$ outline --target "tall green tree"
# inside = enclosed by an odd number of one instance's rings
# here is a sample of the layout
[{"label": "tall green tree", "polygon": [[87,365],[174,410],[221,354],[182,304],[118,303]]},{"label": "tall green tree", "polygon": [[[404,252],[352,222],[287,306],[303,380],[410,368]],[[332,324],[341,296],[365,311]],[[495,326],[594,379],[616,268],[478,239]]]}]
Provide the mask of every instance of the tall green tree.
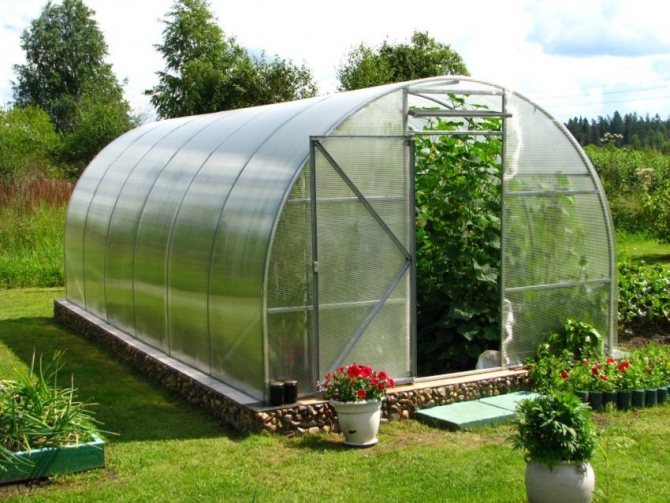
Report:
[{"label": "tall green tree", "polygon": [[105,63],[107,48],[103,35],[93,17],[94,12],[85,5],[82,0],[63,0],[62,4],[47,3],[38,18],[34,19],[21,36],[21,46],[26,56],[26,64],[14,66],[17,79],[12,85],[16,104],[20,106],[37,105],[48,113],[57,131],[61,133],[72,130],[77,107],[87,88],[104,89],[105,94],[114,93],[117,97],[117,105],[126,111],[128,125],[130,125],[129,105],[123,100],[122,90],[109,64]]},{"label": "tall green tree", "polygon": [[151,101],[160,117],[166,118],[225,110],[302,98],[315,95],[316,89],[310,71],[306,68],[278,58],[272,60],[252,58],[246,50],[237,44],[233,37],[226,37],[213,16],[206,0],[176,0],[164,21],[163,43],[155,46],[165,60],[165,70],[157,72],[159,84],[144,92],[151,97]]},{"label": "tall green tree", "polygon": [[404,43],[393,45],[386,41],[378,48],[372,48],[363,43],[349,53],[346,60],[338,69],[339,89],[343,91],[396,82],[400,82],[422,78],[445,75],[469,75],[468,70],[461,56],[447,45],[438,42],[426,32],[414,31],[409,44]]}]

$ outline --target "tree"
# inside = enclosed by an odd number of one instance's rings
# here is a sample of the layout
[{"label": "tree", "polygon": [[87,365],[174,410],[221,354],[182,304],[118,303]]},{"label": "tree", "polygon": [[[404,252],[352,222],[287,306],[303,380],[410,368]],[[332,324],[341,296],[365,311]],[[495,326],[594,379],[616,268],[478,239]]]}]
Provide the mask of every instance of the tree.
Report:
[{"label": "tree", "polygon": [[391,45],[385,40],[379,49],[374,49],[364,44],[360,45],[349,53],[346,61],[338,69],[339,87],[342,91],[436,76],[453,74],[468,75],[468,70],[460,55],[454,51],[447,45],[438,42],[427,34],[427,32],[413,32],[410,44]]},{"label": "tree", "polygon": [[315,95],[316,89],[310,71],[303,66],[298,67],[288,61],[277,58],[271,61],[252,58],[244,48],[240,47],[232,37],[227,38],[210,11],[206,0],[176,0],[164,21],[163,43],[155,46],[165,59],[165,70],[157,72],[159,84],[144,92],[149,96],[160,117],[165,118],[205,113],[296,99]]},{"label": "tree", "polygon": [[[94,12],[85,5],[82,0],[64,0],[59,6],[48,2],[40,14],[21,35],[21,46],[26,54],[26,64],[13,66],[18,80],[12,83],[16,103],[20,106],[37,105],[48,113],[58,133],[71,132],[79,101],[84,95],[86,89],[94,86],[98,91],[102,89],[105,95],[115,95],[119,107],[129,111],[127,103],[123,99],[122,90],[109,65],[104,60],[107,50],[103,35],[93,18]],[[126,124],[130,127],[129,116]]]},{"label": "tree", "polygon": [[0,109],[0,182],[11,183],[21,176],[30,172],[34,173],[45,174],[53,167],[51,156],[54,150],[58,146],[60,139],[54,130],[49,117],[43,110],[35,106],[19,107],[15,106],[7,110]]}]

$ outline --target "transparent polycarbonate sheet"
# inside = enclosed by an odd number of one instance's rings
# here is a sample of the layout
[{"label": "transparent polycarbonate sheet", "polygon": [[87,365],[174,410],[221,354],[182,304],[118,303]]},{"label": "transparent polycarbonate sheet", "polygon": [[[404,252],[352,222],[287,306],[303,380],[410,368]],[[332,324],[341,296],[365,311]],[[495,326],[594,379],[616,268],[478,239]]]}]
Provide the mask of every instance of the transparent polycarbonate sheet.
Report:
[{"label": "transparent polycarbonate sheet", "polygon": [[611,290],[609,284],[583,284],[575,286],[542,290],[532,290],[506,293],[504,311],[506,315],[503,329],[503,353],[507,365],[516,365],[535,355],[538,345],[545,340],[548,335],[561,329],[565,319],[574,318],[591,324],[603,335],[609,333],[610,301]]},{"label": "transparent polycarbonate sheet", "polygon": [[[379,327],[395,327],[382,340],[392,338],[398,351],[396,360],[402,360],[403,373],[397,376],[406,376],[410,366],[409,293],[407,286],[408,270],[403,269],[408,263],[409,217],[408,199],[408,169],[406,163],[406,140],[402,138],[353,139],[332,137],[320,140],[322,147],[315,150],[316,215],[319,273],[318,336],[320,373],[325,372],[340,364],[351,362],[352,354],[357,354],[359,363],[375,359],[374,348],[366,342],[380,335]],[[345,181],[338,167],[362,195],[363,201]],[[369,202],[378,218],[374,217],[364,200]],[[383,172],[387,177],[382,181],[378,172]],[[395,282],[406,287],[399,289]]]},{"label": "transparent polycarbonate sheet", "polygon": [[313,348],[312,327],[312,272],[311,209],[309,197],[309,167],[306,167],[294,185],[284,208],[274,236],[267,278],[267,304],[268,310],[267,325],[268,363],[269,380],[281,380],[294,379],[298,381],[299,396],[312,393],[315,379],[311,356]]},{"label": "transparent polycarbonate sheet", "polygon": [[84,264],[83,247],[84,229],[90,205],[96,195],[99,184],[107,171],[118,157],[134,142],[154,128],[156,124],[152,124],[135,129],[125,134],[100,152],[80,177],[68,205],[64,238],[65,252],[65,287],[68,300],[82,307],[85,307],[84,282]]},{"label": "transparent polycarbonate sheet", "polygon": [[410,377],[412,373],[412,367],[410,359],[412,341],[410,337],[411,331],[409,325],[409,306],[407,300],[410,288],[410,276],[407,273],[393,292],[349,355],[347,361],[354,362],[366,362],[374,368],[383,369],[390,375],[400,378]]},{"label": "transparent polycarbonate sheet", "polygon": [[405,134],[404,127],[404,95],[401,89],[380,98],[372,102],[359,111],[350,116],[341,124],[333,134],[338,135],[382,135],[389,136]]},{"label": "transparent polycarbonate sheet", "polygon": [[584,159],[576,147],[561,130],[559,125],[543,111],[533,104],[515,94],[507,94],[506,111],[511,113],[512,117],[506,120],[505,154],[506,176],[511,179],[518,174],[575,174],[588,172]]},{"label": "transparent polycarbonate sheet", "polygon": [[[107,240],[111,216],[114,209],[118,204],[118,196],[133,169],[162,138],[192,120],[188,118],[162,123],[152,129],[133,143],[114,161],[101,179],[88,211],[84,228],[83,258],[84,262],[83,274],[85,289],[86,310],[98,315],[114,324],[107,316],[105,300],[105,258],[107,254]],[[134,334],[134,326],[116,325]],[[125,285],[130,292],[131,285],[128,281]]]},{"label": "transparent polycarbonate sheet", "polygon": [[[228,119],[229,113],[217,115],[190,140],[180,148],[158,177],[147,198],[140,219],[135,240],[133,270],[136,326],[136,331],[139,338],[150,338],[152,334],[166,333],[167,344],[170,348],[170,353],[175,356],[167,328],[169,314],[167,309],[168,261],[170,254],[171,238],[174,222],[186,192],[191,185],[196,175],[221,141],[227,137],[227,133],[236,123]],[[186,353],[194,356],[197,363],[196,367],[209,373],[209,346],[207,332],[197,332],[187,331],[188,349]],[[181,341],[181,332],[174,340]]]},{"label": "transparent polycarbonate sheet", "polygon": [[[105,293],[107,301],[107,316],[113,323],[134,328],[136,336],[151,345],[167,351],[168,347],[164,324],[154,327],[154,331],[149,333],[136,331],[135,307],[136,297],[150,297],[155,286],[139,285],[138,291],[134,291],[133,264],[136,237],[140,218],[148,197],[158,178],[173,158],[194,136],[202,131],[205,126],[215,120],[216,116],[211,115],[188,123],[167,135],[153,146],[150,153],[137,163],[128,179],[117,196],[116,204],[112,213],[106,243],[105,270]],[[157,289],[159,295],[165,291],[163,286]],[[161,265],[153,263],[152,268]]]},{"label": "transparent polycarbonate sheet", "polygon": [[571,195],[555,194],[551,195],[508,197],[506,201],[504,226],[506,234],[506,252],[504,258],[504,266],[506,270],[506,288],[510,288],[601,279],[610,280],[610,258],[607,243],[607,234],[603,221],[602,211],[597,194],[585,194]]},{"label": "transparent polycarbonate sheet", "polygon": [[567,316],[594,323],[612,349],[616,344],[616,273],[611,221],[607,204],[596,174],[583,153],[562,127],[541,109],[517,95],[508,93],[506,103],[512,117],[506,120],[503,196],[503,357],[507,363],[517,363],[533,353],[537,345],[553,331],[559,330]]}]

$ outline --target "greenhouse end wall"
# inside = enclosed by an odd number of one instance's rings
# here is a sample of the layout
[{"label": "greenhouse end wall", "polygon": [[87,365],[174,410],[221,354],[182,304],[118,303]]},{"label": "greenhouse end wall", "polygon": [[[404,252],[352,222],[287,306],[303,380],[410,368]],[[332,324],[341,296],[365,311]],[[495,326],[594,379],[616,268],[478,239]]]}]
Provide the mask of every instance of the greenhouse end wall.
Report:
[{"label": "greenhouse end wall", "polygon": [[130,132],[111,143],[91,163],[78,182],[69,205],[65,236],[66,292],[68,302],[172,358],[261,401],[267,400],[270,380],[298,379],[302,396],[315,393],[315,380],[334,366],[355,360],[390,370],[395,378],[410,380],[416,376],[414,272],[414,206],[411,138],[428,124],[416,111],[424,110],[426,116],[458,116],[443,97],[453,95],[463,98],[468,116],[453,134],[479,137],[469,129],[484,103],[492,114],[503,118],[503,157],[500,306],[502,321],[500,343],[503,366],[514,365],[532,353],[537,343],[569,315],[591,322],[606,335],[611,350],[616,344],[616,263],[611,219],[601,185],[587,158],[563,127],[533,103],[512,91],[468,78],[450,77],[395,84],[288,103],[150,123]]}]

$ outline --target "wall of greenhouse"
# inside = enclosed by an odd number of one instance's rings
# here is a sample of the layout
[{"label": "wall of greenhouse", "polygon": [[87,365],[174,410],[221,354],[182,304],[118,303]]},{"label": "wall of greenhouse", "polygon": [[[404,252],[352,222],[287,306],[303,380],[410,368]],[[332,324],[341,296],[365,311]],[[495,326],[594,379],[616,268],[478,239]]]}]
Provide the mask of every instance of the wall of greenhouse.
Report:
[{"label": "wall of greenhouse", "polygon": [[[605,335],[611,349],[616,343],[616,270],[612,225],[602,187],[588,159],[562,126],[528,99],[501,87],[461,77],[401,83],[288,103],[150,123],[117,139],[97,156],[79,180],[68,209],[65,243],[67,301],[169,356],[256,399],[267,400],[270,380],[298,379],[301,397],[315,392],[315,379],[333,368],[357,360],[385,370],[402,382],[416,378],[415,259],[414,137],[424,134],[437,143],[442,136],[461,136],[483,142],[488,136],[502,138],[501,257],[499,289],[501,366],[514,365],[533,353],[537,344],[569,315],[591,322]],[[491,117],[501,119],[498,131],[484,131],[480,124]],[[449,130],[434,131],[436,117],[455,123]]]}]

